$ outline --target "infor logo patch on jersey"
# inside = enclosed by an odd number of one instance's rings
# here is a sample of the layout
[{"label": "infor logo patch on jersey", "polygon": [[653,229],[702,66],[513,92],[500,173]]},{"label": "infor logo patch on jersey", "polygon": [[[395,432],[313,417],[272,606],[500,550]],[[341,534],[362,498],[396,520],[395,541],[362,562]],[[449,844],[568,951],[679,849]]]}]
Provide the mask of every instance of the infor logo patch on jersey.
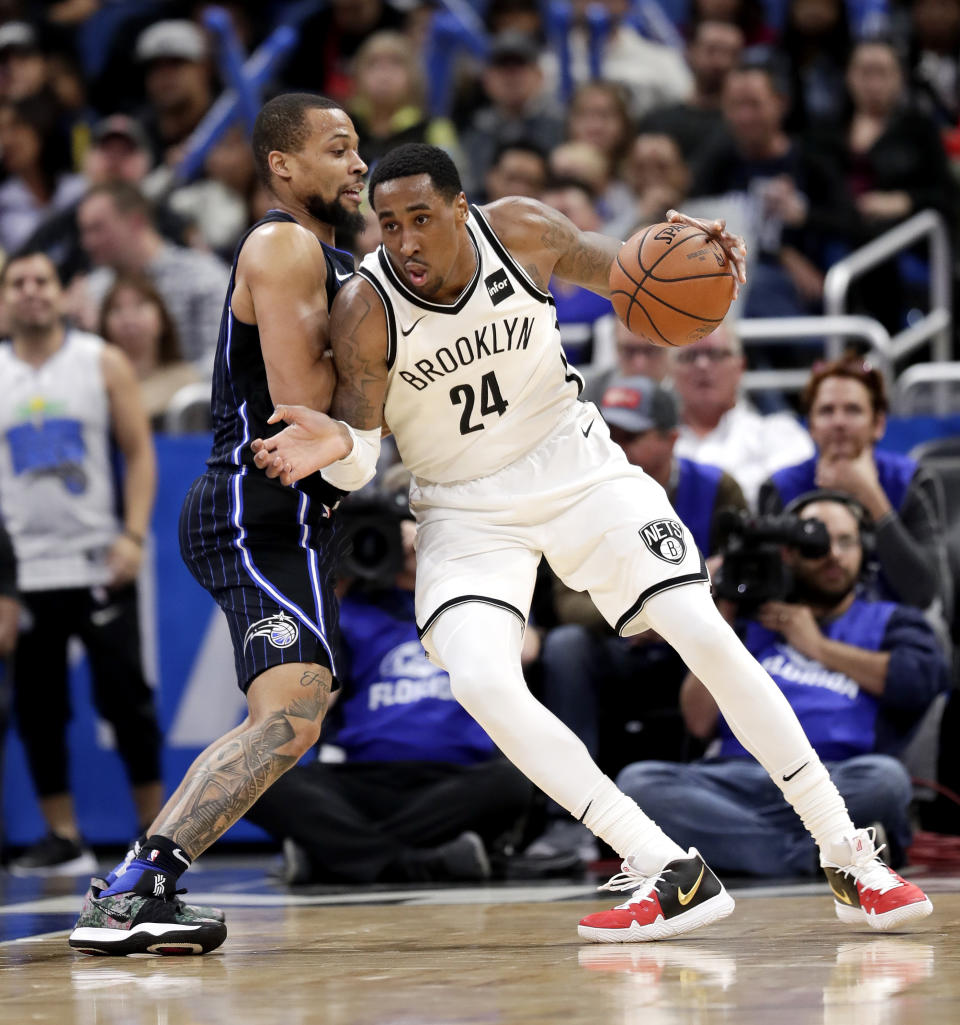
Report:
[{"label": "infor logo patch on jersey", "polygon": [[679,564],[683,559],[686,553],[686,548],[682,526],[678,521],[661,519],[651,522],[639,529],[639,533],[648,549],[657,557],[672,564]]},{"label": "infor logo patch on jersey", "polygon": [[492,305],[496,306],[513,294],[515,290],[504,269],[501,268],[484,278],[484,284],[490,297]]}]

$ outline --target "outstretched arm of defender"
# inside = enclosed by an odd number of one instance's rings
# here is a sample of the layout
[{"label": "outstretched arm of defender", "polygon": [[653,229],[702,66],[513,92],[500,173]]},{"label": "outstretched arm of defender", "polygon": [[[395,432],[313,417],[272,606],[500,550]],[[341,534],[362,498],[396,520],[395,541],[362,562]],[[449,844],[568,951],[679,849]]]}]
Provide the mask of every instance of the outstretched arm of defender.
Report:
[{"label": "outstretched arm of defender", "polygon": [[324,479],[345,490],[356,490],[373,476],[378,455],[388,370],[386,363],[387,337],[386,319],[382,304],[370,285],[356,276],[338,294],[331,312],[330,335],[338,381],[329,416],[303,406],[278,406],[269,422],[285,421],[289,426],[269,439],[257,439],[252,444],[257,466],[289,485],[319,470],[325,470]]}]

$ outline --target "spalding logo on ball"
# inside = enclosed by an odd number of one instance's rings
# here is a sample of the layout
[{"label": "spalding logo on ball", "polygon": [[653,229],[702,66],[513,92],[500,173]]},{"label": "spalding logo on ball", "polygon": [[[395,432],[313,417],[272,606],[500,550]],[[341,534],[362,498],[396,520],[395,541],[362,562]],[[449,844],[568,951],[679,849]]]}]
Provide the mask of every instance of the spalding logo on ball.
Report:
[{"label": "spalding logo on ball", "polygon": [[699,228],[666,222],[649,226],[628,239],[620,249],[609,276],[612,305],[618,317],[631,332],[660,346],[680,347],[694,343],[714,331],[725,318],[735,293],[733,270],[720,243]]}]

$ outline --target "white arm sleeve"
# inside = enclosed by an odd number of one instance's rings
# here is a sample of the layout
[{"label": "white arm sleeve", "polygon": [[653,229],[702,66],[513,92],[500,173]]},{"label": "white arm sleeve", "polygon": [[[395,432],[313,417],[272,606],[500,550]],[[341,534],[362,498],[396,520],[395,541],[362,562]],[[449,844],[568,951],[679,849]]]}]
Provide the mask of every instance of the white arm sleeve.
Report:
[{"label": "white arm sleeve", "polygon": [[356,491],[374,477],[381,446],[381,428],[366,430],[355,429],[343,423],[353,440],[353,447],[348,455],[324,468],[321,473],[325,480],[344,491]]}]

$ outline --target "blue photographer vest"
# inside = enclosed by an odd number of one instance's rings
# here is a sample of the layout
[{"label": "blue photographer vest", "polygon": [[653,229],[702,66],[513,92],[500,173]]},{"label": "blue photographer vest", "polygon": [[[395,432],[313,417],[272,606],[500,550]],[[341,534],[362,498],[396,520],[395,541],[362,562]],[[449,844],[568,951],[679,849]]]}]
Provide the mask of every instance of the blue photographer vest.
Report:
[{"label": "blue photographer vest", "polygon": [[691,532],[698,547],[705,556],[710,554],[711,527],[718,488],[723,472],[720,468],[678,457],[677,462],[679,469],[676,491],[673,497],[673,505],[680,519]]},{"label": "blue photographer vest", "polygon": [[[910,482],[917,468],[917,462],[904,455],[876,449],[874,455],[880,485],[895,511],[899,513]],[[815,481],[815,473],[818,456],[814,456],[804,462],[787,467],[774,473],[771,477],[784,506],[797,497],[817,488]]]},{"label": "blue photographer vest", "polygon": [[496,752],[493,742],[468,713],[458,704],[451,693],[448,673],[429,662],[419,641],[414,616],[414,593],[395,589],[371,595],[347,597],[341,602],[340,625],[346,659],[344,678],[349,683],[341,700],[342,727],[326,741],[345,750],[347,761],[391,761],[416,760],[471,764],[492,758]]},{"label": "blue photographer vest", "polygon": [[[865,692],[847,675],[829,669],[797,652],[779,635],[753,622],[748,625],[745,641],[746,647],[774,680],[787,699],[815,750],[823,760],[840,760],[875,751],[878,708],[877,698]],[[880,651],[889,619],[897,607],[895,603],[865,601],[858,598],[841,617],[819,626],[826,637],[873,651]],[[718,722],[719,758],[751,757],[733,735],[722,716]]]}]

